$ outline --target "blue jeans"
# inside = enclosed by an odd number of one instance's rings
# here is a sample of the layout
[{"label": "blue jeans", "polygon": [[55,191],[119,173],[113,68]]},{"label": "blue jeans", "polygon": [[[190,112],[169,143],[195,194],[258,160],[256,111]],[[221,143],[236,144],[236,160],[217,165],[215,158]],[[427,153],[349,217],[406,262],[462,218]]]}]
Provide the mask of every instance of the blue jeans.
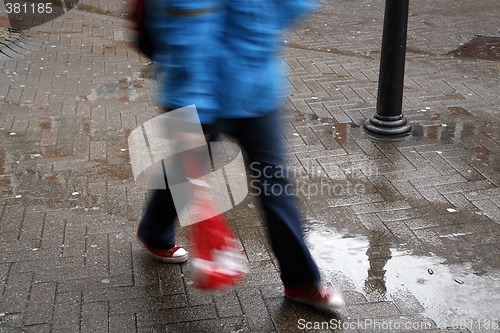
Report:
[{"label": "blue jeans", "polygon": [[[288,189],[290,182],[285,171],[284,148],[282,140],[280,115],[278,111],[274,111],[259,117],[219,120],[216,126],[217,130],[237,139],[247,158],[253,172],[252,187],[257,190],[262,206],[268,234],[272,248],[280,267],[282,281],[286,287],[293,287],[313,284],[320,280],[320,275],[317,267],[310,254],[304,240],[300,217],[295,198],[290,191],[273,191],[269,189]],[[144,241],[153,246],[164,249],[172,248],[175,244],[175,237],[174,222],[177,216],[170,190],[154,190],[139,226],[139,232]]]}]

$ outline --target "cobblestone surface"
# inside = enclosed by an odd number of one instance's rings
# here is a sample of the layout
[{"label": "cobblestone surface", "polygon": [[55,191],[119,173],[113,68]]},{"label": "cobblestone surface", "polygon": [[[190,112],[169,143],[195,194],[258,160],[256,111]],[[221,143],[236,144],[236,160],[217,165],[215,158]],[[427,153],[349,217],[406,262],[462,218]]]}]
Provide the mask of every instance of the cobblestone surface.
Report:
[{"label": "cobblestone surface", "polygon": [[[291,167],[300,175],[295,186],[303,211],[306,237],[325,278],[343,289],[348,307],[336,314],[323,314],[284,299],[276,263],[268,244],[258,207],[252,196],[228,214],[243,243],[251,271],[244,285],[223,293],[203,294],[193,288],[188,265],[172,266],[154,262],[134,239],[135,228],[146,200],[146,192],[134,184],[127,149],[128,133],[158,113],[151,95],[155,87],[152,66],[132,49],[128,41],[122,1],[85,0],[62,17],[26,31],[33,43],[29,52],[16,57],[6,52],[0,60],[0,332],[330,332],[341,326],[345,332],[493,332],[499,326],[500,250],[500,177],[499,62],[471,58],[454,51],[477,35],[498,36],[498,0],[422,0],[410,3],[410,12],[403,112],[414,127],[410,135],[399,141],[372,139],[361,127],[375,111],[384,7],[383,1],[325,1],[323,9],[284,37],[288,46],[284,55],[289,70],[290,96],[285,106],[287,127],[283,134],[288,143]],[[187,244],[186,230],[179,230],[179,243]]]}]

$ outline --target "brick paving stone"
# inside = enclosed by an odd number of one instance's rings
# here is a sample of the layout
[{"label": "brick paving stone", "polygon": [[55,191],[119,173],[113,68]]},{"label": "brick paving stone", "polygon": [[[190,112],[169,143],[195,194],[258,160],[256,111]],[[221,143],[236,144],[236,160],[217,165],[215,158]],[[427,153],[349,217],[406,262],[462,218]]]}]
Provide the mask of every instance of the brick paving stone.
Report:
[{"label": "brick paving stone", "polygon": [[443,176],[429,177],[425,179],[413,180],[411,181],[413,185],[417,188],[420,188],[434,186],[439,186],[453,184],[462,183],[467,181],[467,179],[466,179],[460,175],[456,174],[454,174],[447,176]]},{"label": "brick paving stone", "polygon": [[32,284],[33,273],[9,274],[2,297],[0,304],[3,313],[23,313],[26,309],[27,304],[29,297],[31,282]]},{"label": "brick paving stone", "polygon": [[240,317],[234,317],[230,318],[226,318],[213,320],[205,320],[189,322],[185,323],[171,324],[167,325],[168,332],[177,332],[181,333],[188,332],[193,332],[193,333],[202,331],[205,332],[221,333],[240,332],[257,332],[255,331],[250,331],[246,325],[244,320]]},{"label": "brick paving stone", "polygon": [[393,303],[389,302],[376,302],[374,303],[360,304],[348,306],[346,310],[353,315],[351,315],[351,319],[368,318],[379,318],[399,316],[401,314],[397,307]]},{"label": "brick paving stone", "polygon": [[137,320],[139,327],[146,326],[150,326],[151,324],[162,325],[166,325],[176,323],[188,322],[202,320],[214,319],[217,317],[216,308],[212,305],[201,305],[199,306],[185,307],[167,308],[137,312]]},{"label": "brick paving stone", "polygon": [[108,332],[112,333],[117,332],[115,333],[124,332],[136,332],[136,322],[134,314],[128,314],[124,315],[117,315],[115,316],[113,315],[109,317],[109,323]]},{"label": "brick paving stone", "polygon": [[391,294],[393,300],[398,308],[402,314],[407,315],[423,313],[425,309],[418,301],[415,297],[409,290],[402,287],[395,292]]},{"label": "brick paving stone", "polygon": [[81,332],[107,332],[109,323],[108,324],[109,319],[108,314],[109,308],[107,303],[96,302],[92,303],[86,303],[82,304],[81,315]]},{"label": "brick paving stone", "polygon": [[475,206],[479,208],[483,214],[489,217],[489,218],[497,223],[500,223],[500,208],[496,204],[495,206],[491,200],[477,200],[479,201],[474,201],[472,202]]},{"label": "brick paving stone", "polygon": [[251,330],[260,331],[268,331],[274,326],[264,300],[259,290],[255,288],[242,288],[237,291],[238,298],[244,314],[245,314],[248,326]]},{"label": "brick paving stone", "polygon": [[386,226],[384,224],[377,215],[376,213],[368,213],[364,214],[358,214],[356,215],[365,228],[369,230],[387,230]]},{"label": "brick paving stone", "polygon": [[216,306],[219,318],[233,317],[242,316],[242,310],[241,310],[236,291],[232,290],[215,295],[214,296],[214,302]]},{"label": "brick paving stone", "polygon": [[384,222],[384,224],[389,231],[397,238],[401,240],[403,240],[407,243],[418,242],[414,234],[408,226],[402,221],[394,221],[390,222]]},{"label": "brick paving stone", "polygon": [[80,327],[81,299],[81,293],[57,293],[52,316],[52,330],[55,332],[72,332],[79,331]]},{"label": "brick paving stone", "polygon": [[212,295],[208,293],[201,293],[196,290],[193,286],[193,282],[189,280],[186,283],[186,294],[188,302],[189,305],[193,307],[194,306],[198,306],[207,305],[214,306],[213,301]]},{"label": "brick paving stone", "polygon": [[242,240],[243,245],[245,253],[249,261],[258,261],[267,260],[270,258],[270,254],[268,253],[266,248],[263,243],[259,242],[260,243],[254,243],[255,237],[260,238],[261,232],[256,228],[238,228],[238,232],[239,236]]},{"label": "brick paving stone", "polygon": [[419,193],[430,203],[435,204],[447,204],[448,202],[446,199],[436,188],[432,187],[426,187],[419,189]]},{"label": "brick paving stone", "polygon": [[186,307],[188,302],[185,295],[176,295],[158,296],[153,299],[136,298],[132,298],[116,300],[109,302],[109,307],[108,311],[110,316],[115,316],[127,314],[131,314],[136,313],[140,311],[150,311],[158,309],[169,308],[173,308]]},{"label": "brick paving stone", "polygon": [[383,211],[392,211],[396,210],[407,209],[411,207],[407,202],[403,201],[393,201],[395,202],[390,202],[378,203],[378,202],[367,204],[361,205],[357,205],[353,207],[353,211],[357,214],[365,214]]},{"label": "brick paving stone", "polygon": [[468,200],[465,197],[462,193],[451,193],[449,194],[445,194],[443,195],[446,199],[451,204],[459,209],[474,210],[478,209]]},{"label": "brick paving stone", "polygon": [[271,299],[267,299],[266,302],[267,308],[270,313],[277,331],[280,332],[302,332],[303,330],[298,326],[298,322],[299,318],[292,307],[284,307],[282,303],[287,302],[282,298],[273,298]]},{"label": "brick paving stone", "polygon": [[185,291],[183,272],[179,267],[157,267],[158,276],[159,282],[159,286],[160,290],[159,291],[162,295],[179,294],[184,293]]},{"label": "brick paving stone", "polygon": [[245,279],[245,285],[248,286],[256,287],[265,284],[273,284],[281,281],[279,275],[279,273],[275,271],[271,272],[252,272],[247,275]]},{"label": "brick paving stone", "polygon": [[360,196],[344,197],[327,200],[331,207],[345,206],[362,205],[371,203],[382,202],[384,201],[382,197],[379,193],[376,193],[372,194],[368,194]]}]

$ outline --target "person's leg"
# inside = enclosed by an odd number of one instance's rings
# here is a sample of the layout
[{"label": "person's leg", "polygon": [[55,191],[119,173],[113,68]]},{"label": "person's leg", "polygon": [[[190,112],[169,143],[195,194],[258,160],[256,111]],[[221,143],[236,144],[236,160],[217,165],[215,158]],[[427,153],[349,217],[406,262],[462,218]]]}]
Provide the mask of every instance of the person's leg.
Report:
[{"label": "person's leg", "polygon": [[287,175],[284,158],[284,146],[282,140],[280,113],[276,111],[261,117],[235,120],[225,120],[221,122],[221,130],[239,139],[242,148],[246,151],[252,173],[252,188],[257,187],[262,204],[272,248],[280,266],[281,278],[285,287],[285,296],[291,300],[307,304],[321,311],[330,311],[344,306],[343,296],[333,287],[321,282],[318,268],[312,258],[304,240],[300,217],[296,202],[291,189],[291,185]]},{"label": "person's leg", "polygon": [[[167,185],[167,189],[160,189],[152,190],[144,213],[139,223],[137,234],[141,241],[157,249],[168,250],[175,246],[175,227],[174,222],[177,217],[177,213],[175,207],[171,192]],[[167,113],[173,110],[168,107],[163,107],[163,113]],[[169,184],[165,174],[165,184]],[[165,170],[165,165],[162,161],[162,165]]]},{"label": "person's leg", "polygon": [[[162,160],[163,176],[168,188],[152,190],[151,195],[137,230],[137,236],[155,258],[167,262],[182,262],[188,259],[187,251],[175,245],[175,221],[178,217],[177,209],[182,211],[192,199],[192,194],[188,191],[175,192],[175,201],[170,186],[188,183],[188,177],[197,178],[210,171],[210,161],[205,148],[184,150],[183,146],[190,137],[182,135],[191,133],[193,129],[189,123],[179,122],[174,130],[178,130],[178,133],[170,133],[173,138],[177,138],[180,153]],[[205,126],[204,131],[209,132],[215,138],[216,133]],[[166,107],[165,112],[172,111]]]},{"label": "person's leg", "polygon": [[157,259],[165,262],[176,263],[183,262],[188,259],[188,252],[175,244],[175,221],[177,218],[177,211],[171,191],[170,186],[186,182],[187,180],[184,171],[181,156],[173,156],[161,162],[166,189],[155,189],[151,191],[149,199],[143,215],[139,223],[137,231],[137,237],[147,249],[151,255]]},{"label": "person's leg", "polygon": [[282,138],[280,113],[276,111],[260,117],[221,121],[221,131],[237,138],[247,154],[249,165],[252,172],[251,187],[256,188],[262,203],[264,215],[266,222],[271,245],[280,267],[282,281],[286,287],[293,287],[317,284],[320,279],[319,271],[305,243],[298,209],[285,168],[284,153]]},{"label": "person's leg", "polygon": [[187,261],[189,257],[188,251],[175,244],[175,220],[177,216],[176,210],[171,193],[169,189],[164,190],[153,190],[144,214],[139,224],[137,231],[137,238],[146,248],[151,255],[158,260],[169,263],[181,263]]},{"label": "person's leg", "polygon": [[138,233],[143,241],[152,246],[159,249],[168,250],[175,246],[175,226],[174,222],[177,217],[177,215],[172,196],[169,189],[163,190],[152,190],[145,212],[139,224]]},{"label": "person's leg", "polygon": [[[175,221],[178,217],[176,209],[181,209],[191,200],[190,193],[175,191],[175,201],[170,187],[189,182],[187,177],[196,178],[208,170],[207,154],[203,154],[203,149],[185,149],[186,144],[190,147],[188,140],[193,139],[193,134],[199,128],[199,124],[187,122],[177,114],[167,119],[168,123],[162,123],[166,118],[157,121],[153,125],[164,130],[154,132],[153,139],[167,139],[169,143],[164,143],[167,151],[172,150],[180,152],[163,159],[161,163],[166,189],[158,189],[152,190],[143,216],[138,227],[137,236],[153,256],[161,260],[169,262],[178,262],[169,258],[174,255],[171,250],[178,251],[177,256],[182,252],[182,259],[187,260],[187,252],[183,249],[179,249],[175,242]],[[169,107],[164,107],[162,112],[167,113],[175,110]],[[203,135],[194,136],[203,140]]]}]

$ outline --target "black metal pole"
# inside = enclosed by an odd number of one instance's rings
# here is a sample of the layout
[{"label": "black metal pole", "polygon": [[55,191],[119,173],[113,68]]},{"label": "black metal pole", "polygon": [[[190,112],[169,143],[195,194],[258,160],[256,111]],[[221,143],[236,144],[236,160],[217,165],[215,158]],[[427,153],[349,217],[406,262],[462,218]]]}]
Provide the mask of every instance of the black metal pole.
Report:
[{"label": "black metal pole", "polygon": [[383,135],[403,135],[407,134],[411,131],[411,127],[402,114],[403,90],[407,34],[409,3],[409,0],[386,0],[382,42],[381,56],[377,103],[376,114],[365,123],[364,127],[367,132]]}]

